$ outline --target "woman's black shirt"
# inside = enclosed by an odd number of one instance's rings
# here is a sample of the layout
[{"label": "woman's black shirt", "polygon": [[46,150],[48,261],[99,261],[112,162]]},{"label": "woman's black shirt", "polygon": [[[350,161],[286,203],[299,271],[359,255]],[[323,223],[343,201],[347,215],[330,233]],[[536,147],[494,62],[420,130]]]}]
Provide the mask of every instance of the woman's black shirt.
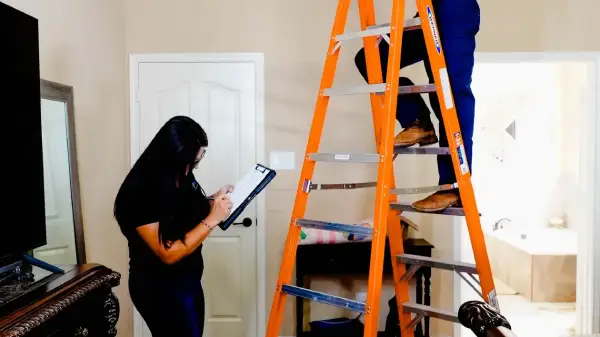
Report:
[{"label": "woman's black shirt", "polygon": [[[168,265],[161,261],[158,257],[143,240],[136,230],[137,227],[157,222],[161,225],[160,221],[161,199],[159,184],[152,186],[147,185],[134,191],[129,191],[130,195],[126,198],[130,201],[128,207],[127,218],[122,220],[119,224],[128,241],[130,261],[130,274],[142,275],[159,278],[165,276],[169,278],[180,276],[193,276],[201,277],[203,271],[202,244],[193,253],[174,264]],[[177,225],[184,233],[192,229],[208,216],[210,209],[210,202],[190,172],[177,192],[175,221]]]}]

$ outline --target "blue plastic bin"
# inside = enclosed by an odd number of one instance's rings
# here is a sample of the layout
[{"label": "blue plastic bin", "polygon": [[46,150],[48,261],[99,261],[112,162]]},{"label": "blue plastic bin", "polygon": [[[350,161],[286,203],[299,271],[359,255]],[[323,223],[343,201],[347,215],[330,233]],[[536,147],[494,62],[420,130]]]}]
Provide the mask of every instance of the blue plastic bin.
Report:
[{"label": "blue plastic bin", "polygon": [[362,337],[363,335],[364,326],[362,322],[356,318],[352,319],[348,318],[335,318],[333,319],[314,321],[309,323],[311,330],[311,336],[318,337]]}]

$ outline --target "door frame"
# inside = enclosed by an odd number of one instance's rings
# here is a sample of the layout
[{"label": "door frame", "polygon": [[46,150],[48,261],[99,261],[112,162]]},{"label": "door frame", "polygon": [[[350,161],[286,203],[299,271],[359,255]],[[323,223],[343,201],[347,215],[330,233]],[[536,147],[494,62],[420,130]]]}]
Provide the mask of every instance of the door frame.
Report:
[{"label": "door frame", "polygon": [[[264,88],[265,74],[263,53],[145,53],[143,54],[129,54],[130,110],[130,166],[134,163],[131,159],[138,156],[139,123],[138,86],[138,71],[140,63],[252,63],[255,68],[256,108],[256,126],[256,162],[265,162],[266,158],[265,151],[265,92]],[[266,332],[266,206],[265,193],[256,196],[257,216],[256,232],[257,256],[256,264],[257,268],[257,337],[264,336]],[[134,307],[134,337],[143,337],[143,321]]]},{"label": "door frame", "polygon": [[[595,92],[590,98],[592,102],[586,111],[581,111],[582,125],[587,125],[587,130],[582,131],[579,142],[581,154],[579,166],[591,163],[595,163],[592,167],[581,174],[581,185],[589,187],[579,196],[588,201],[588,205],[592,209],[586,210],[584,223],[579,224],[577,264],[577,319],[576,326],[580,334],[600,333],[600,324],[596,318],[600,316],[600,225],[600,207],[593,206],[600,204],[600,177],[594,174],[594,167],[600,167],[600,53],[590,52],[479,52],[474,54],[476,62],[489,63],[541,62],[587,62],[595,65],[594,74],[589,79],[589,84],[595,87]],[[454,260],[461,260],[461,250],[463,234],[466,230],[459,219],[455,219],[453,222]],[[454,309],[457,310],[463,300],[462,295],[461,279],[455,274],[454,283]],[[461,336],[461,326],[457,323],[454,328],[454,336]]]}]

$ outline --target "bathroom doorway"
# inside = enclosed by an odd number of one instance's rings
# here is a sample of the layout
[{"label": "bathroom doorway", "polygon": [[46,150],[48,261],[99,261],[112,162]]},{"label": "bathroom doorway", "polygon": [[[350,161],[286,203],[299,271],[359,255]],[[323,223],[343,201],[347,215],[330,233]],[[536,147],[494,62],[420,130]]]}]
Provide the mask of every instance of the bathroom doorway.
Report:
[{"label": "bathroom doorway", "polygon": [[[591,226],[596,215],[594,209],[596,179],[594,169],[600,144],[597,140],[597,85],[600,55],[552,53],[480,53],[476,57],[472,86],[476,99],[472,178],[493,273],[501,311],[508,319],[517,335],[569,336],[578,333],[591,333],[591,311],[579,308],[595,307],[588,304],[595,291],[588,272],[593,264],[594,247],[592,238],[600,233]],[[460,242],[454,253],[460,261],[474,262],[472,251],[464,219],[456,219],[455,242]],[[481,298],[457,276],[455,291],[457,304]],[[468,336],[469,332],[458,327],[456,333]]]}]

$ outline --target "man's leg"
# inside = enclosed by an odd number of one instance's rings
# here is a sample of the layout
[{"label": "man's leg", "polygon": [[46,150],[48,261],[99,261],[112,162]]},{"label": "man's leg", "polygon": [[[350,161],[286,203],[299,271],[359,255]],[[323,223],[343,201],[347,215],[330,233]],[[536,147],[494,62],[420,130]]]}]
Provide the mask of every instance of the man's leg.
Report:
[{"label": "man's leg", "polygon": [[[384,337],[401,337],[402,335],[400,330],[399,321],[397,302],[396,295],[388,301],[389,308],[389,312],[386,318]],[[414,329],[414,336],[417,337],[423,336],[423,328],[421,323],[418,323]]]},{"label": "man's leg", "polygon": [[[452,9],[443,7],[436,11],[442,44],[444,49],[447,68],[464,145],[466,158],[470,168],[472,160],[472,140],[474,125],[475,99],[470,86],[474,64],[475,36],[479,29],[479,8],[475,0],[464,0],[465,6],[457,6]],[[458,190],[436,192],[422,200],[413,203],[413,207],[418,210],[428,212],[435,212],[459,204]],[[456,182],[451,156],[438,156],[439,184],[451,184]],[[431,105],[439,120],[442,121],[440,106],[436,95],[430,95]],[[442,122],[440,122],[440,147],[448,147],[447,136]],[[428,75],[432,80],[431,69],[427,61],[426,64]],[[455,13],[457,9],[462,10],[459,14]],[[446,30],[442,27],[451,27]],[[457,19],[463,19],[459,23]]]},{"label": "man's leg", "polygon": [[[430,112],[421,95],[415,94],[413,95],[398,95],[396,114],[396,118],[404,129],[403,131],[396,136],[395,143],[404,146],[410,146],[415,144],[426,145],[432,144],[438,142],[430,117]],[[401,68],[403,68],[424,60],[427,55],[423,34],[421,30],[408,31],[403,33],[403,40],[401,56]],[[379,45],[380,59],[384,81],[386,81],[389,46],[384,39]],[[355,63],[359,71],[365,80],[368,81],[364,48],[361,48],[355,58]],[[415,85],[412,81],[405,77],[399,78],[399,86]]]}]

